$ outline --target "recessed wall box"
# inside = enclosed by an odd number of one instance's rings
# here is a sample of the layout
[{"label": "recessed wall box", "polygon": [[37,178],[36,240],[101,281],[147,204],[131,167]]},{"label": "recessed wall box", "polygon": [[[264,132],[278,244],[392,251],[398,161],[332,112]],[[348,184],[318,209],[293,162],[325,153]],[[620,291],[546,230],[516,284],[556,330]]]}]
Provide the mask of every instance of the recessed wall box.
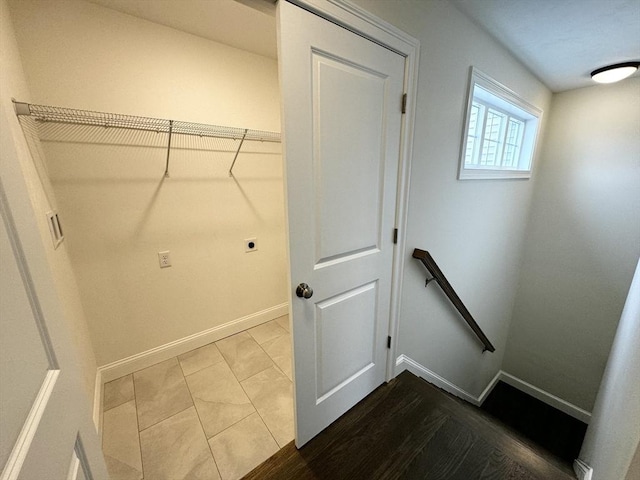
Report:
[{"label": "recessed wall box", "polygon": [[52,238],[53,244],[55,250],[60,244],[64,238],[59,218],[57,211],[54,210],[46,213],[48,222],[48,224]]},{"label": "recessed wall box", "polygon": [[257,251],[258,249],[257,242],[256,238],[248,238],[250,239],[245,239],[245,252],[250,252]]}]

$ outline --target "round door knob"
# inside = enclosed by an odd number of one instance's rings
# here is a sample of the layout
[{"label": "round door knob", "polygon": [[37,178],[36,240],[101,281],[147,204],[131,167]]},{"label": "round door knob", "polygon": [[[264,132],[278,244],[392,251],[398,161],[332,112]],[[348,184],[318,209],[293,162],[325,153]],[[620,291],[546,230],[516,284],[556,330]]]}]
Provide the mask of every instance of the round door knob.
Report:
[{"label": "round door knob", "polygon": [[296,294],[298,297],[307,299],[312,297],[313,293],[313,289],[308,285],[305,283],[300,283],[296,289]]}]

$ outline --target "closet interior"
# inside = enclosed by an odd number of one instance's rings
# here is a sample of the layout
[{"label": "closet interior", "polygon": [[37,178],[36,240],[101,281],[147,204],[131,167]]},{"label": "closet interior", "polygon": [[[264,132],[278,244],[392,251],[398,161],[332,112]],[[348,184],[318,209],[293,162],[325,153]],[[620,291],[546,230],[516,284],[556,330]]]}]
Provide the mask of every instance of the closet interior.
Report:
[{"label": "closet interior", "polygon": [[[293,438],[293,407],[282,162],[277,58],[254,53],[123,13],[85,0],[70,0],[61,3],[31,0],[9,2],[31,95],[16,99],[14,104],[51,210],[53,241],[69,258],[78,293],[77,302],[68,302],[73,316],[86,322],[100,382],[104,385],[102,409],[103,449],[112,478],[183,478],[183,469],[201,469],[206,478],[238,479]],[[243,15],[237,17],[237,35],[243,35],[243,16],[272,24],[275,37],[275,17],[230,0],[223,0]],[[166,439],[180,436],[188,439],[180,446]],[[90,395],[101,391],[86,383]],[[184,459],[177,449],[191,452]]]}]

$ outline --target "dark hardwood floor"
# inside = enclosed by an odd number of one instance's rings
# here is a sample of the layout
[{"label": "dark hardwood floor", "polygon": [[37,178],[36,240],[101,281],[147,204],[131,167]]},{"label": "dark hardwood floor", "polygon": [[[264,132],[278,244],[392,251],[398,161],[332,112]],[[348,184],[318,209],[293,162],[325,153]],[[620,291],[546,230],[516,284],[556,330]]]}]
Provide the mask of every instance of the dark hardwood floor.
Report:
[{"label": "dark hardwood floor", "polygon": [[405,371],[389,384],[381,386],[300,450],[291,443],[246,476],[244,480],[261,479],[299,480],[310,479],[387,479],[500,480],[567,480],[575,478],[568,466],[546,457],[544,451],[538,451],[501,424],[492,421],[485,412],[447,394]]},{"label": "dark hardwood floor", "polygon": [[498,383],[482,405],[483,410],[517,431],[530,440],[570,464],[578,457],[588,425],[503,382]]}]

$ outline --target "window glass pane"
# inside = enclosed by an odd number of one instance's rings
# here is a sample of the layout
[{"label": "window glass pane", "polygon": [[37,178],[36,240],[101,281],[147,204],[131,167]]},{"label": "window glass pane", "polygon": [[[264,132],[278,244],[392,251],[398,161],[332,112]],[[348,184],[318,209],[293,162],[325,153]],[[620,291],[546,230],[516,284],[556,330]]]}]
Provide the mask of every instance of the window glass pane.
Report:
[{"label": "window glass pane", "polygon": [[504,120],[504,115],[490,108],[487,114],[485,132],[484,139],[498,142],[502,125],[502,121]]},{"label": "window glass pane", "polygon": [[502,130],[502,125],[506,116],[492,109],[488,109],[486,119],[482,149],[480,157],[480,165],[492,166],[499,165],[499,159],[498,155],[499,149],[500,134]]},{"label": "window glass pane", "polygon": [[476,138],[478,137],[478,132],[480,109],[480,105],[473,102],[470,113],[468,132],[465,155],[465,164],[469,165],[473,165],[477,164],[477,158],[474,154],[476,142]]},{"label": "window glass pane", "polygon": [[473,154],[475,146],[475,137],[469,136],[467,139],[466,149],[465,156],[465,164],[468,165],[473,165],[477,164],[476,159]]},{"label": "window glass pane", "polygon": [[469,125],[469,132],[475,134],[476,132],[478,122],[478,118],[480,109],[480,105],[479,104],[474,102],[472,105],[470,114]]},{"label": "window glass pane", "polygon": [[481,165],[491,166],[496,165],[497,155],[497,142],[494,142],[485,140],[483,144],[480,160]]},{"label": "window glass pane", "polygon": [[505,167],[517,167],[521,148],[522,138],[522,134],[524,130],[524,123],[514,118],[509,118],[508,127],[506,138],[505,152],[504,152],[502,165]]}]

